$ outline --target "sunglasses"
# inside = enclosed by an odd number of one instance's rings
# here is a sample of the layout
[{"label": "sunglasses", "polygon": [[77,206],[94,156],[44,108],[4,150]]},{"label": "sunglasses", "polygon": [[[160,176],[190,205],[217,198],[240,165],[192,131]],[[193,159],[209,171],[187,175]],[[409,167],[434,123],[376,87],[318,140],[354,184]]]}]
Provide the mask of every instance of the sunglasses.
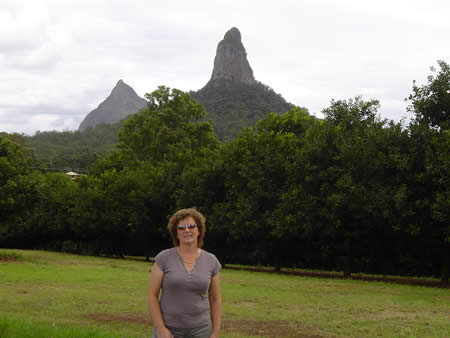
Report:
[{"label": "sunglasses", "polygon": [[196,227],[198,225],[194,224],[189,224],[185,225],[177,225],[177,229],[179,230],[183,230],[188,229],[190,230]]}]

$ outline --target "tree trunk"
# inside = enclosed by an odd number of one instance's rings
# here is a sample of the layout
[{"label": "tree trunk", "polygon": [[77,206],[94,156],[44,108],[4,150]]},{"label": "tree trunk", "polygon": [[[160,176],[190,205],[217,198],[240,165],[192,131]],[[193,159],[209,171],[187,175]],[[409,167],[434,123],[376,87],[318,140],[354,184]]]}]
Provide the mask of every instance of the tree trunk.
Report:
[{"label": "tree trunk", "polygon": [[352,261],[352,245],[351,240],[350,238],[347,242],[347,253],[344,259],[345,259],[344,264],[344,278],[349,278],[351,277]]},{"label": "tree trunk", "polygon": [[281,270],[281,265],[278,259],[275,265],[275,270],[276,272],[280,272]]},{"label": "tree trunk", "polygon": [[448,284],[449,270],[449,258],[450,248],[449,250],[450,244],[448,243],[444,243],[443,249],[443,253],[441,271],[441,275],[440,282],[443,284]]},{"label": "tree trunk", "polygon": [[278,240],[278,242],[276,246],[275,255],[276,253],[275,264],[275,270],[276,272],[280,272],[281,270],[281,254],[282,250],[280,240]]}]

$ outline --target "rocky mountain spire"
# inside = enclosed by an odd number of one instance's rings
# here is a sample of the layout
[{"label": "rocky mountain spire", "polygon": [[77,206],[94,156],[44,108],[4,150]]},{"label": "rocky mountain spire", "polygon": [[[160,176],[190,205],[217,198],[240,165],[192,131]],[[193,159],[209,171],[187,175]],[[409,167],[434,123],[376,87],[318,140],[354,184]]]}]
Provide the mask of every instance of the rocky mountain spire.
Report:
[{"label": "rocky mountain spire", "polygon": [[246,57],[246,52],[241,40],[241,35],[238,29],[234,27],[225,34],[224,38],[218,45],[214,63],[214,67],[211,78],[205,86],[197,91],[190,92],[191,96],[201,104],[202,104],[207,112],[207,118],[212,120],[215,133],[221,141],[227,141],[235,137],[245,128],[252,125],[272,112],[281,113],[288,111],[293,107],[290,103],[286,102],[283,97],[275,92],[268,86],[255,80],[253,76],[253,72]]},{"label": "rocky mountain spire", "polygon": [[137,112],[142,108],[146,107],[147,101],[137,95],[133,88],[126,84],[121,80],[119,80],[109,96],[95,109],[88,114],[81,123],[78,129],[80,132],[89,127],[94,127],[97,125],[102,123],[111,124],[118,122],[128,116]]},{"label": "rocky mountain spire", "polygon": [[211,81],[218,79],[226,79],[241,83],[252,84],[256,82],[253,76],[253,72],[250,66],[246,56],[247,55],[244,47],[241,41],[241,33],[236,27],[232,27],[225,35],[223,40],[218,45],[216,55],[214,61],[214,67],[211,78]]}]

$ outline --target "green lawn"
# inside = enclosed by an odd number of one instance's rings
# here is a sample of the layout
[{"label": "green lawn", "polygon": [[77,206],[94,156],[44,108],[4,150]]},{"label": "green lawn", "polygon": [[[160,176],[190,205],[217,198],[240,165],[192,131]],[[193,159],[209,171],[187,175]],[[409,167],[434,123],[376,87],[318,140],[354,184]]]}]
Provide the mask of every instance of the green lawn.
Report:
[{"label": "green lawn", "polygon": [[[446,337],[450,336],[450,289],[444,289],[360,281],[291,276],[269,273],[225,270],[221,271],[222,281],[223,311],[223,337],[275,336],[326,336]],[[151,335],[151,325],[146,302],[147,285],[151,265],[144,262],[40,251],[0,250],[0,337],[147,337]]]}]

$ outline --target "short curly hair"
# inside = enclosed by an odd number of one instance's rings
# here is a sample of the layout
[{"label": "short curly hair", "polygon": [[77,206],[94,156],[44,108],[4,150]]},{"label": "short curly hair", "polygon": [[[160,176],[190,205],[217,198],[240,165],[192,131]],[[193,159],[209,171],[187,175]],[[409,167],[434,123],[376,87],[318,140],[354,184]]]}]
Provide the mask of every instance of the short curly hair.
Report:
[{"label": "short curly hair", "polygon": [[200,213],[197,209],[193,208],[188,208],[186,209],[181,209],[177,211],[172,215],[170,219],[167,227],[172,239],[174,246],[179,246],[180,244],[177,234],[177,226],[179,222],[187,217],[191,217],[195,220],[199,233],[197,241],[197,245],[199,249],[203,246],[204,238],[206,231],[206,220],[203,214]]}]

